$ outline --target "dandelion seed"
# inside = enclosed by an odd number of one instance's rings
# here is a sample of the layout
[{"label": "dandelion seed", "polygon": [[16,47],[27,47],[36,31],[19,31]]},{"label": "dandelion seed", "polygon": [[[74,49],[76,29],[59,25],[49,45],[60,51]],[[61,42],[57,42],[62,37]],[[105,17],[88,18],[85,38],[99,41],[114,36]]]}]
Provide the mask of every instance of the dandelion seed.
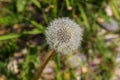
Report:
[{"label": "dandelion seed", "polygon": [[45,33],[46,34],[46,38],[48,45],[49,43],[50,48],[55,50],[57,52],[65,54],[72,53],[75,51],[73,50],[77,50],[81,43],[82,37],[82,31],[83,31],[78,24],[77,24],[72,20],[71,20],[68,18],[57,18],[59,19],[55,19],[52,23],[51,21],[50,26],[49,25]]}]

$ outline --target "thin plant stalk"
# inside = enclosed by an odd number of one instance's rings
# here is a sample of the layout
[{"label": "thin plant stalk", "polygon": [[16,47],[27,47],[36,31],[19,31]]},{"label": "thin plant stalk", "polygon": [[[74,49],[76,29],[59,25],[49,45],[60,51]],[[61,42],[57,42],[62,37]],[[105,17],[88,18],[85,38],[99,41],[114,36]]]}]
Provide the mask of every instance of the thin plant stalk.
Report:
[{"label": "thin plant stalk", "polygon": [[46,65],[49,61],[53,55],[54,54],[54,50],[51,50],[47,55],[44,60],[42,64],[40,65],[33,79],[34,80],[38,80],[40,77]]}]

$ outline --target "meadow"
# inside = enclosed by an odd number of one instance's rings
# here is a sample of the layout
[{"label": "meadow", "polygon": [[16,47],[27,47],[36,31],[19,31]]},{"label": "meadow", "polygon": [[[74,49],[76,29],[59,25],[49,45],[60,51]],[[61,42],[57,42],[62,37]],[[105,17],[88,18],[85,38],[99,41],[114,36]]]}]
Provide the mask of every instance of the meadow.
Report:
[{"label": "meadow", "polygon": [[67,17],[76,22],[83,30],[82,36],[81,45],[78,50],[77,50],[71,54],[61,54],[57,52],[53,55],[44,69],[41,76],[39,80],[120,80],[120,0],[0,0],[0,80],[32,80],[38,68],[42,63],[44,61],[45,57],[50,51],[50,47],[47,42],[45,33],[46,29],[54,19],[60,18]]}]

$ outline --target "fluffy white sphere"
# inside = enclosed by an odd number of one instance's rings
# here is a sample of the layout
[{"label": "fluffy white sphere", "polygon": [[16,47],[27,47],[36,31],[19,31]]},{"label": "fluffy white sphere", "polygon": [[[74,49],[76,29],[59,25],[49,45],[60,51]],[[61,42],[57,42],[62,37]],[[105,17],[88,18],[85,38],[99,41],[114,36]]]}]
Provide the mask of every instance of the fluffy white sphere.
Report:
[{"label": "fluffy white sphere", "polygon": [[50,23],[50,24],[46,30],[45,35],[46,33],[46,38],[48,45],[49,43],[50,48],[55,50],[57,52],[65,54],[72,53],[76,50],[77,50],[81,43],[82,37],[82,31],[83,31],[78,24],[77,24],[72,20],[68,18],[59,18],[57,19],[56,19]]}]

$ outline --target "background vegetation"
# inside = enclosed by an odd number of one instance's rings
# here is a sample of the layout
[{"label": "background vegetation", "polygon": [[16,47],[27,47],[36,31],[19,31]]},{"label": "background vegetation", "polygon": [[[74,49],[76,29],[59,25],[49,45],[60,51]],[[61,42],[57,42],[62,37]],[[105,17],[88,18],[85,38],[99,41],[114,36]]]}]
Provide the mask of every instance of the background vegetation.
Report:
[{"label": "background vegetation", "polygon": [[120,78],[120,74],[118,74],[120,70],[119,68],[119,64],[118,63],[120,62],[119,58],[120,50],[120,30],[119,25],[120,27],[120,0],[0,0],[0,80],[32,80],[34,74],[37,69],[37,68],[44,59],[44,56],[48,53],[49,49],[49,48],[46,42],[44,32],[45,28],[49,25],[49,22],[59,17],[68,17],[74,20],[84,29],[82,45],[78,51],[71,55],[66,55],[56,54],[50,61],[44,71],[42,76],[40,80],[119,80]]}]

